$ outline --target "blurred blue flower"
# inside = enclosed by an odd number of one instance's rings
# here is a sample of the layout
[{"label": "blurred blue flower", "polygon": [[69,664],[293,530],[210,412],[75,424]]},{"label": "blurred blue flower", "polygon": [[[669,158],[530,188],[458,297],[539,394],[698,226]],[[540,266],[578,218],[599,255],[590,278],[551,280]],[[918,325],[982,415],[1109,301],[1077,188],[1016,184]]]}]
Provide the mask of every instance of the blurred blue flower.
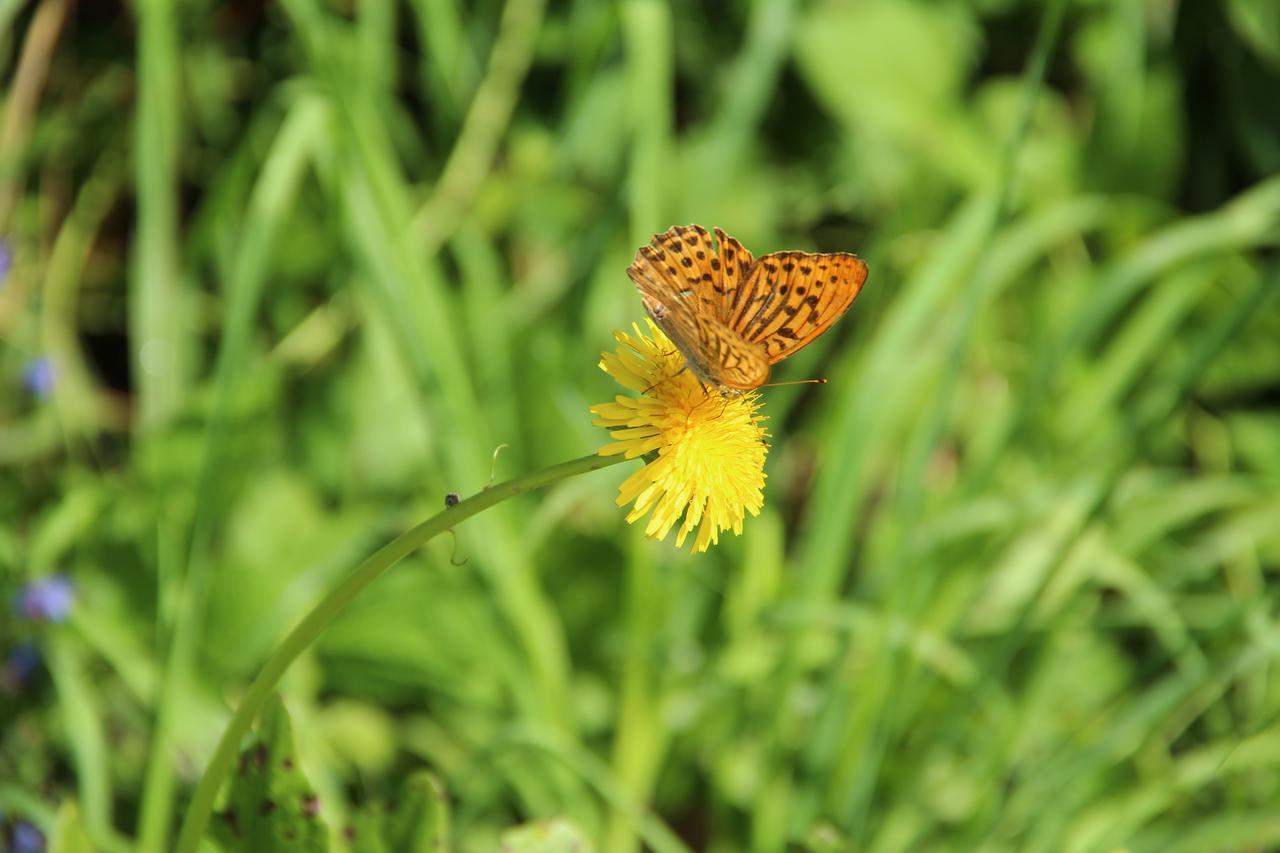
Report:
[{"label": "blurred blue flower", "polygon": [[4,666],[0,673],[0,688],[11,694],[19,693],[39,665],[40,661],[40,652],[33,644],[25,643],[11,648],[7,654]]},{"label": "blurred blue flower", "polygon": [[70,579],[63,575],[52,575],[29,582],[21,591],[18,598],[18,609],[21,614],[32,621],[41,621],[62,622],[67,618],[74,601],[74,590]]},{"label": "blurred blue flower", "polygon": [[8,240],[0,237],[0,290],[2,290],[12,265],[12,250]]},{"label": "blurred blue flower", "polygon": [[12,836],[13,853],[42,853],[46,848],[45,836],[34,825],[26,821],[20,820],[14,824]]},{"label": "blurred blue flower", "polygon": [[52,391],[56,377],[56,372],[52,360],[46,356],[41,356],[29,362],[24,368],[22,376],[23,385],[29,391],[39,397],[47,397]]}]

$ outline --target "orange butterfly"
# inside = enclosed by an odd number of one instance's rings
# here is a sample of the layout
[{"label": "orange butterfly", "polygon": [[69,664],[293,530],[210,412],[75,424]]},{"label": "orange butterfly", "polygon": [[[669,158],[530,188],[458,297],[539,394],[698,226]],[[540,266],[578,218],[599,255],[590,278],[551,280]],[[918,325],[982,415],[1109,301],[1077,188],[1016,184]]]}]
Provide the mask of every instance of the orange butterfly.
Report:
[{"label": "orange butterfly", "polygon": [[627,272],[641,294],[647,312],[683,354],[690,370],[704,383],[714,385],[729,393],[741,393],[764,385],[771,365],[793,354],[823,334],[850,306],[866,281],[868,268],[860,258],[848,253],[818,254],[790,251],[771,253],[756,259],[736,240],[716,227],[714,248],[707,230],[699,225],[675,226],[640,248]]}]

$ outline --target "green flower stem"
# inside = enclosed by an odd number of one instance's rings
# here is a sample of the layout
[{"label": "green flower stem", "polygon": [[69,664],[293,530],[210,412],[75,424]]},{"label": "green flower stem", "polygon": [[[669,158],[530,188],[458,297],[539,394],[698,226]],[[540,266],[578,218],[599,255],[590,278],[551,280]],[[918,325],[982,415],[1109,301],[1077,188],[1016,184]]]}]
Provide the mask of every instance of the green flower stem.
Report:
[{"label": "green flower stem", "polygon": [[273,653],[249,688],[232,717],[196,789],[183,821],[176,849],[180,853],[195,853],[204,834],[217,795],[231,767],[244,736],[291,664],[314,643],[342,610],[367,586],[394,565],[434,537],[488,508],[517,495],[547,486],[565,478],[607,467],[626,460],[622,455],[607,457],[592,454],[490,487],[410,529],[365,559],[348,577],[313,608]]}]

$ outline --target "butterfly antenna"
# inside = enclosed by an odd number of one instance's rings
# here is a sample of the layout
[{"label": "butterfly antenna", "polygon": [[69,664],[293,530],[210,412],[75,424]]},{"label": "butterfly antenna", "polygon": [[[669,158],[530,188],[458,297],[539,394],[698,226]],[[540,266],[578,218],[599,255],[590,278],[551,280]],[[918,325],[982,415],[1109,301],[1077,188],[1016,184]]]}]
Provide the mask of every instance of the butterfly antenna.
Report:
[{"label": "butterfly antenna", "polygon": [[825,378],[815,378],[813,379],[798,380],[775,383],[771,383],[759,386],[759,388],[779,387],[803,384],[825,384],[830,381]]}]

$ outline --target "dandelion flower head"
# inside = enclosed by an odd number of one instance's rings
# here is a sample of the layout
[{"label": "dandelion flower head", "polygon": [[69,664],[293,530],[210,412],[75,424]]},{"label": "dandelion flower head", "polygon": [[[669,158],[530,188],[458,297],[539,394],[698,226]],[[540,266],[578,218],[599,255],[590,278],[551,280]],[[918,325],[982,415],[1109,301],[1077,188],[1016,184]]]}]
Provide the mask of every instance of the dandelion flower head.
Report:
[{"label": "dandelion flower head", "polygon": [[702,553],[729,529],[740,535],[746,513],[757,516],[762,506],[767,435],[756,392],[727,397],[705,388],[686,366],[683,355],[651,320],[647,320],[647,334],[633,323],[633,333],[615,332],[618,350],[602,354],[601,368],[623,386],[640,396],[618,395],[613,402],[591,406],[595,425],[610,429],[611,442],[599,450],[600,455],[624,454],[628,458],[645,457],[646,463],[620,486],[617,505],[635,503],[625,519],[631,524],[648,515],[645,535],[662,540],[679,523],[676,545],[681,547],[690,533],[697,531],[691,550]]}]

